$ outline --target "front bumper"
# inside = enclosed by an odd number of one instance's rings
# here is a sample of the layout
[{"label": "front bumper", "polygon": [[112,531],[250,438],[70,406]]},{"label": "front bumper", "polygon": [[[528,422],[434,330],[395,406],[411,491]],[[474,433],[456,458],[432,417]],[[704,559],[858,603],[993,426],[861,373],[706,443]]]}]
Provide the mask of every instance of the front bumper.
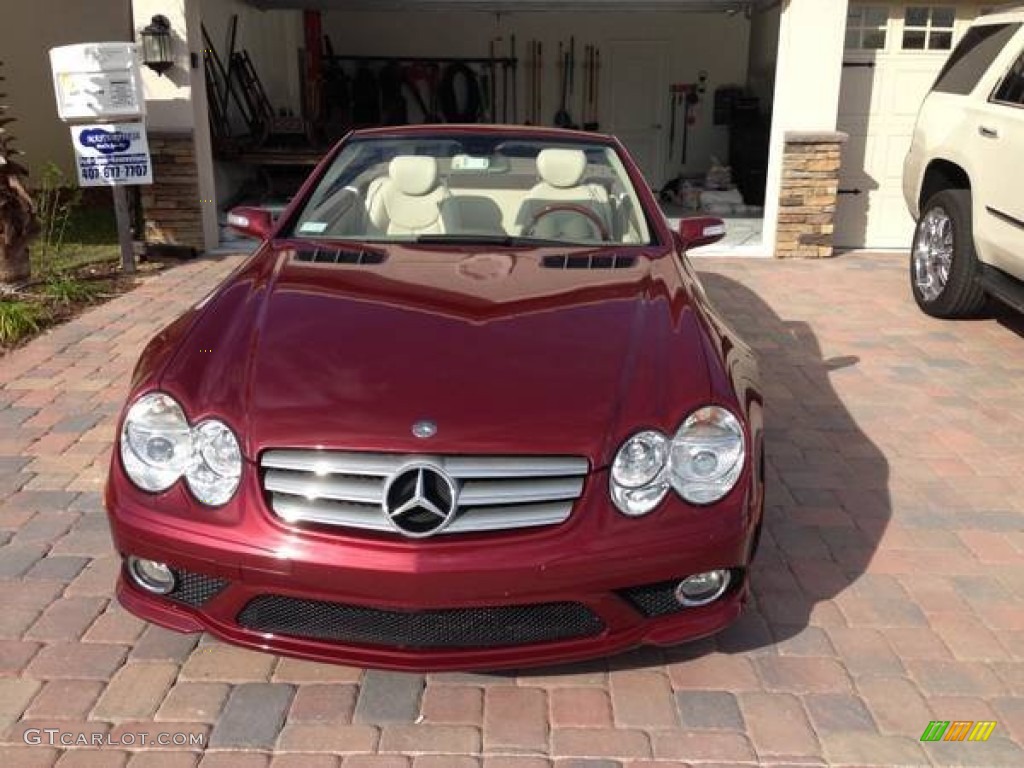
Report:
[{"label": "front bumper", "polygon": [[[121,554],[162,561],[216,589],[200,589],[186,601],[144,592],[122,574],[117,594],[124,607],[142,618],[182,632],[206,631],[235,644],[313,660],[407,670],[432,670],[521,668],[609,655],[639,645],[670,645],[716,633],[738,617],[748,596],[746,569],[760,515],[760,494],[745,479],[724,501],[712,508],[692,509],[673,498],[645,519],[630,520],[615,512],[607,499],[605,474],[592,474],[569,522],[551,528],[414,542],[330,531],[301,531],[280,522],[266,511],[255,472],[249,472],[230,507],[214,512],[200,508],[178,487],[157,498],[136,490],[114,466],[106,493],[115,545]],[[245,621],[247,607],[270,596],[281,602],[319,607],[341,605],[360,613],[388,616],[470,611],[519,607],[529,614],[538,605],[571,604],[596,617],[600,625],[573,636],[505,644],[411,647],[403,641],[354,642],[314,636],[305,620],[290,631],[269,631]],[[733,583],[722,598],[706,606],[649,616],[623,592],[629,588],[673,583],[688,575],[720,568],[733,570]]]}]

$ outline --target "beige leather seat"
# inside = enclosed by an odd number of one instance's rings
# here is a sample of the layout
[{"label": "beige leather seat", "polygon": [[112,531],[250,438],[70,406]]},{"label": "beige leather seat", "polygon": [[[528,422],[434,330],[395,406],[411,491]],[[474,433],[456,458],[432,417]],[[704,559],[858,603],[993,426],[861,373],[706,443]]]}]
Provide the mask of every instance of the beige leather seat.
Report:
[{"label": "beige leather seat", "polygon": [[369,219],[373,229],[382,234],[416,235],[423,234],[444,234],[452,231],[453,208],[445,203],[449,193],[439,181],[438,165],[435,158],[424,156],[399,156],[390,161],[388,176],[374,180],[368,191],[366,205]]},{"label": "beige leather seat", "polygon": [[[582,150],[552,148],[543,150],[538,155],[536,161],[540,182],[531,189],[517,216],[516,222],[520,234],[525,234],[540,212],[551,206],[565,203],[583,206],[595,213],[611,234],[611,208],[607,191],[600,185],[592,183],[582,183],[587,169],[587,158]],[[535,236],[555,239],[578,240],[599,239],[593,223],[583,216],[569,212],[557,212],[540,218],[533,232]]]}]

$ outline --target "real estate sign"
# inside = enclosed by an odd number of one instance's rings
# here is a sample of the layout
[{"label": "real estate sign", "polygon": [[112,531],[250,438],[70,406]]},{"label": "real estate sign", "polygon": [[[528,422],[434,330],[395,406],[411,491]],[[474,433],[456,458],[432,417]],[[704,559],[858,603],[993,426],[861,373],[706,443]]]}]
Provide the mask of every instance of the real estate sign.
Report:
[{"label": "real estate sign", "polygon": [[147,184],[152,184],[152,166],[144,122],[112,123],[72,126],[71,131],[80,186],[113,186]]}]

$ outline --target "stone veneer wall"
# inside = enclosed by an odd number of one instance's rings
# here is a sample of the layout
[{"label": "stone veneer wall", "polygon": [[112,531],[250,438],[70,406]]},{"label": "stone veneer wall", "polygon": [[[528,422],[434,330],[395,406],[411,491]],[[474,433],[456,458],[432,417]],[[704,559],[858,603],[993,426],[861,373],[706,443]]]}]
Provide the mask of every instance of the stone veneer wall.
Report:
[{"label": "stone veneer wall", "polygon": [[152,159],[154,184],[141,187],[141,195],[146,243],[185,246],[200,250],[204,248],[201,205],[194,142],[192,134],[149,133],[148,139]]},{"label": "stone veneer wall", "polygon": [[828,258],[833,256],[835,218],[838,196],[841,150],[848,137],[842,133],[786,133],[776,247],[776,258]]}]

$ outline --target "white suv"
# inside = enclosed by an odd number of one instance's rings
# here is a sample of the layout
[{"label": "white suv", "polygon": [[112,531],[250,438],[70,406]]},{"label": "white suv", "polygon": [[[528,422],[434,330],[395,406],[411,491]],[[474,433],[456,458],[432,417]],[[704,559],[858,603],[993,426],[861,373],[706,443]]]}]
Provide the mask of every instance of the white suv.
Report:
[{"label": "white suv", "polygon": [[918,222],[913,242],[910,271],[913,294],[923,312],[942,318],[966,317],[980,312],[988,294],[1024,312],[1024,7],[981,17],[973,24],[946,63],[921,109],[904,169],[904,194],[912,215]]}]

